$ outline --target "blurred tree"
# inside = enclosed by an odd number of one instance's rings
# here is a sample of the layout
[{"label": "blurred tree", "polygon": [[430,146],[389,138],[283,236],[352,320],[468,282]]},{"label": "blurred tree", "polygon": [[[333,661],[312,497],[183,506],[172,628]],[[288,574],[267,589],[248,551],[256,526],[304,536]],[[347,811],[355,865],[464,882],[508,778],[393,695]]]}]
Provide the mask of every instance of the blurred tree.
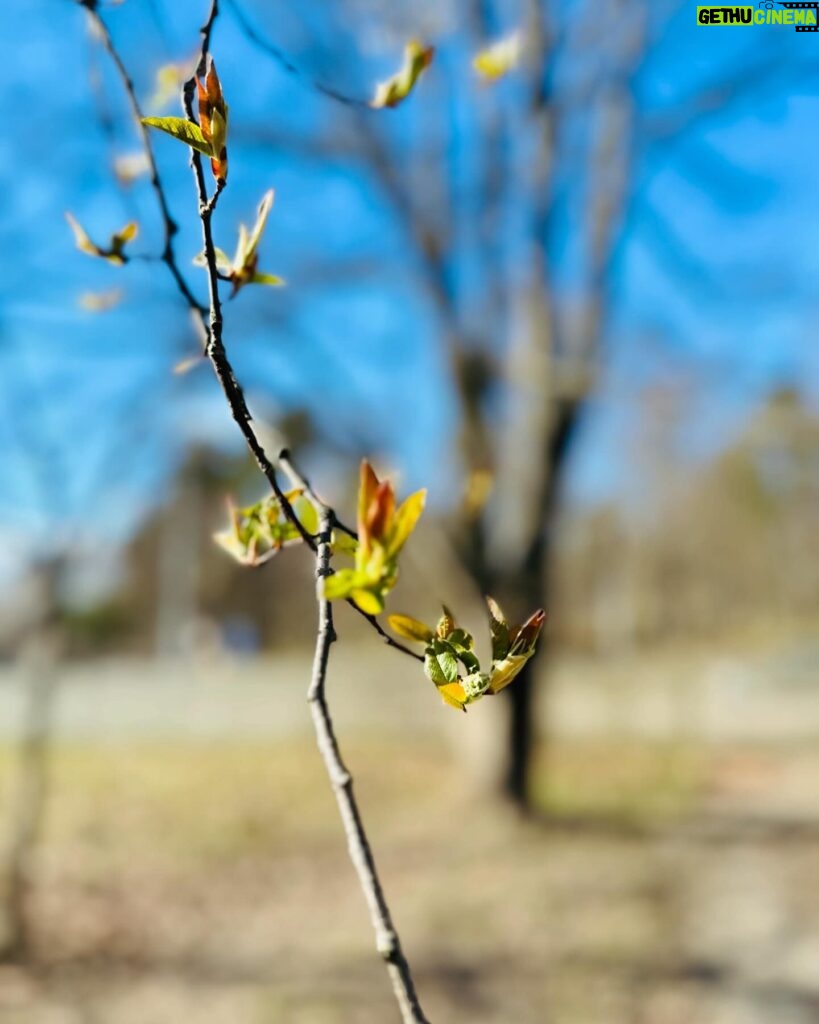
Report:
[{"label": "blurred tree", "polygon": [[[514,619],[549,603],[549,578],[558,496],[584,406],[597,378],[616,282],[618,253],[625,224],[645,194],[655,158],[705,118],[746,100],[781,70],[767,39],[759,57],[713,77],[703,74],[676,104],[658,103],[642,79],[646,68],[675,32],[675,18],[689,15],[684,4],[609,0],[558,5],[541,0],[511,4],[479,0],[382,6],[348,0],[311,19],[305,10],[299,36],[310,61],[331,71],[340,82],[360,82],[360,57],[379,30],[381,45],[391,46],[412,32],[441,46],[433,70],[396,121],[372,118],[362,104],[320,86],[347,106],[331,121],[311,122],[300,136],[260,127],[258,138],[307,157],[362,165],[392,211],[417,294],[434,308],[460,416],[457,444],[462,472],[461,499],[451,534],[478,589],[497,594]],[[509,693],[511,708],[506,763],[499,768],[499,784],[516,803],[525,807],[533,747],[533,681],[540,667],[533,661]],[[262,5],[245,0],[226,3],[250,42],[292,73],[297,69],[280,47],[282,34]],[[467,74],[468,57],[515,30],[522,41],[519,66],[493,87]],[[650,207],[655,244],[676,271],[700,280],[698,263],[661,213]],[[744,172],[731,166],[725,173],[741,186]]]},{"label": "blurred tree", "polygon": [[[16,960],[27,955],[30,938],[27,912],[35,849],[47,803],[49,788],[49,759],[53,736],[55,696],[58,690],[61,658],[65,654],[72,615],[67,583],[71,560],[81,559],[83,546],[91,541],[92,560],[97,553],[88,525],[96,509],[104,502],[106,488],[112,490],[129,467],[121,455],[122,437],[111,434],[98,458],[87,457],[85,486],[77,490],[69,485],[75,455],[72,432],[63,428],[57,403],[48,400],[42,367],[31,353],[17,350],[11,339],[4,339],[5,374],[7,447],[18,452],[29,492],[26,513],[26,538],[33,548],[25,554],[31,586],[17,625],[15,644],[22,693],[19,750],[14,791],[0,870],[0,960]],[[126,442],[137,453],[154,410],[150,394],[137,392],[125,411],[129,424]],[[55,523],[54,510],[56,504],[61,510]],[[21,593],[27,592],[18,580]]]},{"label": "blurred tree", "polygon": [[[348,119],[337,119],[330,137],[276,142],[364,163],[395,214],[419,295],[430,301],[438,320],[460,417],[457,443],[463,476],[452,536],[478,589],[497,594],[512,617],[520,621],[533,607],[548,606],[548,569],[556,498],[583,404],[594,379],[611,283],[611,268],[629,194],[635,138],[633,80],[647,47],[648,8],[636,3],[602,3],[570,15],[535,1],[503,12],[490,0],[418,6],[408,20],[426,39],[459,30],[456,45],[468,44],[464,63],[441,56],[434,73],[413,98],[417,131],[396,132],[394,126],[350,102]],[[509,691],[512,708],[506,763],[499,784],[520,806],[526,805],[533,740],[532,712],[534,667],[529,667]],[[572,215],[572,259],[577,261],[582,299],[568,320],[557,307],[554,248],[567,242],[556,222],[565,214],[563,192],[575,174],[583,174],[584,202]],[[372,11],[352,2],[338,5],[319,28],[327,46],[322,59],[349,82],[357,75],[340,54],[358,54]],[[522,40],[520,66],[498,87],[481,86],[468,70],[468,57],[515,29]],[[280,61],[282,52],[250,22],[238,0],[229,3],[252,42]],[[396,11],[378,10],[380,27],[390,39],[404,38],[410,28]]]},{"label": "blurred tree", "polygon": [[6,848],[1,870],[2,899],[0,903],[0,961],[18,961],[27,955],[30,939],[27,906],[31,886],[33,856],[40,830],[49,786],[48,762],[50,753],[53,717],[53,704],[62,636],[59,619],[59,592],[64,563],[58,555],[40,562],[33,572],[37,593],[32,617],[20,646],[19,670],[25,695],[14,796],[7,828]]},{"label": "blurred tree", "polygon": [[[255,327],[294,338],[308,332],[307,317],[341,282],[360,296],[376,272],[396,273],[413,284],[402,339],[430,328],[430,310],[447,359],[441,360],[460,420],[456,430],[440,442],[446,470],[459,462],[460,476],[447,484],[455,506],[451,534],[478,589],[496,593],[513,619],[550,604],[548,582],[560,489],[587,399],[595,386],[616,303],[622,239],[637,215],[656,261],[705,297],[726,289],[735,297],[754,285],[714,279],[648,186],[683,136],[696,136],[683,168],[688,183],[712,191],[715,208],[760,203],[759,182],[702,138],[703,121],[731,109],[733,119],[761,96],[803,77],[810,60],[783,59],[793,32],[723,34],[726,61],[717,68],[674,52],[682,24],[693,25],[690,7],[675,0],[648,6],[635,0],[580,0],[562,5],[539,0],[433,0],[388,5],[372,0],[277,8],[251,0],[223,0],[214,41],[230,59],[237,26],[250,46],[304,85],[304,106],[267,112],[254,123],[231,110],[231,134],[240,160],[268,149],[293,167],[310,162],[335,183],[360,185],[377,225],[332,250],[331,232],[298,234],[292,287],[239,323],[238,334]],[[355,391],[368,368],[332,323],[332,345],[298,346],[271,361],[289,380],[276,386],[310,405],[318,429],[368,453],[390,444],[370,403]],[[394,69],[396,53],[413,34],[437,46],[435,60],[408,102],[395,111],[371,111],[376,62]],[[507,760],[498,780],[517,803],[525,804],[533,741],[531,668],[510,690],[511,716]],[[489,43],[518,32],[521,60],[491,86],[470,71],[470,60]],[[168,30],[165,50],[184,19],[182,8],[152,4],[151,21]],[[144,77],[151,63],[145,37],[131,34]],[[337,416],[343,402],[367,404],[367,417]],[[186,7],[185,46],[189,48],[195,23]],[[130,13],[127,4],[119,13],[125,43]],[[418,379],[410,390],[424,394],[432,382]],[[224,202],[240,196],[235,177]],[[125,142],[110,130],[106,142]]]},{"label": "blurred tree", "polygon": [[[811,616],[819,601],[815,563],[819,555],[814,514],[819,500],[819,418],[793,389],[772,390],[751,414],[731,445],[707,461],[674,462],[678,442],[667,441],[664,459],[649,459],[637,451],[645,501],[638,517],[611,506],[564,513],[557,570],[560,605],[558,628],[561,639],[580,647],[603,649],[609,640],[624,643],[654,643],[697,636],[718,638],[752,623],[766,629]],[[656,413],[646,420],[654,436],[672,437],[680,428],[679,409],[672,415],[668,395],[651,394],[650,402]]]}]

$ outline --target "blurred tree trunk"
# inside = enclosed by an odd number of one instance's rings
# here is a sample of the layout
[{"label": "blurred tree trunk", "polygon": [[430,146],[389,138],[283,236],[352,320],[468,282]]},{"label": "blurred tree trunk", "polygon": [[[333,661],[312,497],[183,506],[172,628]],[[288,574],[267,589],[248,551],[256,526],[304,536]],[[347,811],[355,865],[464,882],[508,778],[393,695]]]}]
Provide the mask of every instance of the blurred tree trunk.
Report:
[{"label": "blurred tree trunk", "polygon": [[[493,529],[496,593],[509,605],[508,612],[518,623],[539,606],[549,611],[554,540],[561,488],[585,402],[595,386],[608,313],[614,256],[633,188],[633,148],[635,144],[635,105],[631,80],[646,55],[646,12],[618,0],[613,0],[612,10],[632,11],[622,35],[603,44],[610,47],[619,73],[597,85],[587,99],[591,131],[586,170],[590,184],[586,215],[580,226],[586,245],[586,275],[582,310],[574,327],[559,326],[554,307],[554,279],[548,259],[558,132],[567,110],[556,105],[551,94],[549,65],[556,41],[540,1],[530,4],[529,31],[543,57],[540,66],[534,65],[531,82],[533,131],[539,143],[532,169],[531,279],[524,305],[519,355],[512,342],[506,384],[517,414],[508,415],[498,474],[499,502]],[[511,706],[506,762],[500,779],[506,795],[522,810],[531,808],[532,759],[538,737],[534,714],[534,685],[547,645],[541,641],[539,656],[531,660],[509,691]]]},{"label": "blurred tree trunk", "polygon": [[[474,105],[468,146],[457,135],[451,109],[473,86],[459,63],[438,63],[412,104],[424,104],[422,127],[407,146],[390,128],[390,122],[353,108],[350,121],[355,153],[378,183],[402,230],[410,266],[437,316],[460,418],[458,449],[465,482],[464,505],[452,525],[453,539],[478,589],[498,596],[508,615],[517,620],[550,603],[548,582],[558,497],[585,398],[594,384],[607,317],[612,260],[634,186],[632,177],[636,122],[633,79],[647,50],[648,6],[629,0],[606,0],[569,9],[549,0],[523,0],[517,19],[526,50],[515,72],[518,90],[485,90]],[[534,745],[533,682],[538,669],[534,662],[509,690],[510,715],[506,763],[497,765],[497,788],[525,807],[529,796],[528,774]],[[582,208],[571,224],[584,322],[566,330],[567,306],[552,259],[567,246],[554,210],[568,187],[582,190]],[[455,6],[475,53],[509,30],[508,11],[495,0],[465,0]],[[356,21],[356,5],[348,4],[334,26],[333,40],[342,39]],[[509,227],[518,233],[520,250],[510,258]],[[349,155],[349,138],[340,137],[341,153]],[[339,61],[339,48],[334,44],[327,59]],[[458,202],[468,184],[469,204]],[[503,407],[506,421],[498,423],[498,407]],[[473,273],[480,287],[465,285]]]},{"label": "blurred tree trunk", "polygon": [[47,796],[54,698],[56,693],[59,638],[57,623],[59,581],[61,573],[61,561],[56,557],[39,568],[40,598],[37,618],[29,635],[23,643],[19,661],[21,683],[24,689],[22,726],[16,787],[11,806],[11,816],[2,874],[2,901],[0,905],[0,961],[20,961],[26,957],[30,936],[27,905],[31,884],[32,861],[42,822]]},{"label": "blurred tree trunk", "polygon": [[[522,559],[521,570],[513,579],[499,579],[496,588],[518,623],[538,607],[550,607],[550,574],[553,550],[553,532],[557,508],[557,498],[572,439],[579,419],[580,402],[569,402],[561,409],[551,430],[544,455],[545,477],[543,492],[538,506],[542,511],[542,519]],[[518,807],[527,808],[531,805],[532,762],[537,736],[534,713],[535,681],[547,647],[543,640],[538,655],[529,662],[508,692],[511,703],[506,762],[500,782],[505,793]],[[546,739],[541,730],[541,741]]]}]

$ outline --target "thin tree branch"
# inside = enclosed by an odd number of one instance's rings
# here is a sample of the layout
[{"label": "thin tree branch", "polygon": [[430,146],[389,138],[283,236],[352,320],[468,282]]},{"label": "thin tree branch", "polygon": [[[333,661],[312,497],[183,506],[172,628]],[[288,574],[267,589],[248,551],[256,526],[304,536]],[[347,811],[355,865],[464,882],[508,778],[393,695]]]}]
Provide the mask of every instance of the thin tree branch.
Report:
[{"label": "thin tree branch", "polygon": [[[193,149],[191,160],[196,186],[203,237],[210,301],[209,322],[205,317],[205,309],[193,299],[191,307],[200,319],[206,338],[205,356],[209,359],[228,403],[232,416],[239,427],[253,456],[269,483],[286,516],[312,551],[316,551],[315,539],[303,526],[281,488],[273,465],[255,431],[245,397],[227,356],[222,337],[223,318],[218,286],[219,279],[212,233],[212,216],[225,183],[218,183],[212,196],[208,197],[205,175],[200,154]],[[142,134],[152,171],[152,182],[166,226],[166,254],[163,258],[177,279],[181,279],[174,257],[170,240],[177,229],[169,213],[165,192],[154,161],[150,138],[143,125]],[[96,0],[78,0],[86,8],[98,26],[106,49],[118,70],[136,116],[142,116],[130,77],[96,8]],[[219,0],[212,0],[208,16],[200,31],[202,42],[196,74],[204,75],[213,25],[219,11]],[[348,600],[351,606],[367,621],[387,645],[419,661],[423,658],[391,637],[376,619]],[[195,123],[193,112],[194,75],[183,87],[183,105],[187,118]],[[336,519],[337,526],[352,536],[356,533]]]},{"label": "thin tree branch", "polygon": [[[320,528],[318,536],[316,569],[319,622],[311,681],[307,697],[313,719],[318,747],[326,768],[337,802],[348,843],[349,854],[355,869],[370,912],[378,951],[385,962],[404,1024],[430,1024],[419,1003],[409,965],[404,955],[378,875],[374,858],[353,790],[352,776],[343,763],[326,698],[325,687],[331,645],[336,640],[331,603],[323,596],[323,580],[333,572],[330,565],[332,531],[335,521],[332,509],[318,502]],[[313,492],[309,490],[312,500],[317,501]]]},{"label": "thin tree branch", "polygon": [[[232,416],[239,427],[253,456],[269,483],[287,518],[311,550],[316,551],[315,541],[296,515],[279,484],[275,469],[253,427],[251,415],[243,392],[227,356],[222,337],[223,321],[221,301],[219,293],[219,277],[212,231],[212,218],[225,183],[224,178],[218,181],[212,196],[208,197],[204,171],[200,152],[191,149],[191,162],[198,200],[209,292],[209,330],[205,354],[211,364],[226,399]],[[183,85],[183,107],[188,120],[194,124],[193,99],[197,75],[204,77],[214,22],[219,12],[219,0],[212,0],[208,16],[200,30],[201,38],[200,58],[195,74]]]},{"label": "thin tree branch", "polygon": [[812,60],[804,63],[785,59],[782,50],[773,53],[766,52],[755,64],[746,63],[743,67],[731,69],[725,77],[709,83],[692,94],[681,99],[677,105],[644,114],[638,127],[645,145],[666,147],[692,130],[701,129],[708,120],[721,114],[738,100],[746,100],[769,94],[772,86],[780,78],[786,75],[793,81],[816,84],[816,64]]},{"label": "thin tree branch", "polygon": [[137,98],[133,82],[114,44],[106,24],[98,12],[96,0],[79,0],[80,6],[85,8],[99,34],[102,44],[118,71],[142,140],[143,147],[148,161],[150,183],[156,195],[163,223],[164,245],[161,257],[167,266],[181,294],[207,334],[206,310],[194,296],[178,266],[174,252],[173,239],[178,230],[178,226],[171,213],[165,192],[160,179],[149,130],[142,122],[143,112]]},{"label": "thin tree branch", "polygon": [[[336,797],[348,842],[349,853],[370,911],[376,939],[376,947],[385,962],[404,1024],[429,1024],[420,1006],[408,963],[404,955],[377,872],[375,862],[352,787],[352,778],[342,761],[324,691],[330,647],[336,638],[330,602],[324,596],[322,580],[332,572],[330,565],[332,529],[337,523],[334,511],[319,499],[305,478],[294,469],[287,451],[281,452],[280,463],[303,487],[319,511],[319,534],[315,539],[300,522],[279,484],[276,471],[254,429],[245,397],[227,355],[222,338],[223,320],[211,220],[225,183],[221,178],[209,198],[201,155],[193,150],[191,161],[199,207],[209,292],[209,327],[205,352],[221,386],[232,415],[286,515],[310,549],[316,553],[319,623],[314,664],[308,696],[318,744]],[[137,116],[139,112],[130,78],[94,6],[96,0],[81,0],[99,25],[107,49],[118,69]],[[219,0],[211,0],[208,17],[201,29],[201,51],[196,74],[204,75],[213,25],[218,14]],[[173,232],[163,189],[152,161],[155,188],[166,225],[168,246]],[[195,75],[183,85],[183,103],[186,116],[193,123],[193,97],[196,81]],[[361,613],[389,645],[413,657],[418,656],[389,637],[374,617]],[[146,148],[151,156],[150,145],[143,130]],[[169,267],[176,268],[171,252]]]},{"label": "thin tree branch", "polygon": [[282,49],[260,33],[252,23],[244,11],[235,0],[225,0],[225,4],[231,9],[238,26],[249,41],[261,51],[273,58],[280,67],[289,74],[306,83],[320,93],[348,107],[369,108],[370,104],[365,100],[349,96],[307,75],[297,67]]},{"label": "thin tree branch", "polygon": [[[332,572],[330,565],[332,528],[336,521],[334,512],[319,499],[306,479],[293,468],[287,449],[281,452],[279,461],[304,488],[318,508],[320,524],[318,538],[314,539],[302,525],[280,487],[275,470],[255,432],[243,393],[227,356],[222,337],[223,321],[211,221],[225,181],[219,181],[209,200],[201,157],[194,149],[191,159],[198,197],[210,298],[210,330],[206,351],[235,420],[288,518],[317,557],[317,597],[319,608],[319,626],[313,670],[308,696],[319,748],[338,803],[352,861],[369,908],[376,937],[376,948],[385,961],[403,1020],[407,1024],[428,1024],[419,1003],[408,963],[403,953],[378,876],[373,855],[352,789],[352,778],[342,762],[325,695],[325,684],[330,647],[336,638],[330,602],[324,597],[322,580]],[[202,47],[198,73],[204,74],[212,27],[218,11],[218,0],[212,0],[209,17],[202,29]],[[193,122],[193,91],[196,83],[193,77],[183,87],[185,115]],[[418,656],[388,636],[374,617],[364,614],[365,618],[388,643],[413,657]]]},{"label": "thin tree branch", "polygon": [[348,602],[370,624],[386,645],[420,662],[424,663],[424,657],[408,648],[396,640],[385,631],[375,616],[362,611],[350,598]]},{"label": "thin tree branch", "polygon": [[[209,198],[201,155],[192,149],[191,162],[198,200],[209,292],[209,314],[206,320],[205,309],[193,300],[192,308],[200,319],[206,338],[205,356],[210,361],[232,414],[255,460],[266,478],[286,517],[296,529],[304,542],[314,553],[317,549],[315,538],[305,529],[280,486],[275,468],[255,430],[249,408],[226,352],[222,337],[223,319],[212,227],[212,217],[225,182],[219,182]],[[201,41],[200,55],[195,74],[183,85],[183,105],[186,116],[194,124],[193,101],[197,75],[205,74],[213,26],[219,11],[219,0],[211,0],[208,16],[200,29]],[[96,8],[96,0],[78,0],[86,8],[99,28],[105,47],[119,73],[135,114],[141,113],[130,77]],[[143,125],[142,135],[152,170],[152,181],[166,225],[168,244],[177,227],[169,214],[164,188],[153,158],[150,137]],[[423,658],[391,637],[373,615],[367,614],[350,601],[351,606],[367,621],[387,645],[419,661]],[[176,277],[179,272],[170,248],[170,259],[162,257]],[[344,527],[332,514],[340,529],[355,535],[349,527]]]}]

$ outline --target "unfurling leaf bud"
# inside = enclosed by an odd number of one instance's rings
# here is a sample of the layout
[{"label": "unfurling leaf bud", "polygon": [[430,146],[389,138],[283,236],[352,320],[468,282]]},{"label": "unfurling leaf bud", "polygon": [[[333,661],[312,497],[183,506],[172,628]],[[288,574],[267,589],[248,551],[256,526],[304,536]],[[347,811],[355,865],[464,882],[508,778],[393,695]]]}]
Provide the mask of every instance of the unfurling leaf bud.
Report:
[{"label": "unfurling leaf bud", "polygon": [[406,45],[403,64],[398,72],[377,86],[375,95],[369,106],[374,108],[396,107],[410,95],[423,72],[432,62],[434,55],[434,48],[413,40]]},{"label": "unfurling leaf bud", "polygon": [[124,254],[124,246],[138,235],[138,223],[130,222],[117,232],[112,235],[108,246],[104,247],[94,243],[84,229],[70,212],[66,212],[65,217],[74,235],[77,248],[86,254],[104,259],[113,264],[119,266],[124,265],[129,258]]},{"label": "unfurling leaf bud", "polygon": [[324,594],[329,599],[350,599],[367,614],[378,614],[383,611],[385,595],[395,586],[398,575],[398,555],[415,526],[423,510],[426,492],[422,490],[410,495],[397,509],[392,484],[387,481],[380,482],[368,461],[363,460],[361,465],[357,515],[358,539],[355,549],[355,568],[339,570],[325,581]]},{"label": "unfurling leaf bud", "polygon": [[181,117],[152,117],[142,118],[143,125],[161,130],[206,156],[210,157],[212,171],[217,181],[222,184],[226,183],[228,163],[226,143],[228,119],[228,109],[214,64],[211,59],[204,84],[197,77],[196,82],[199,104],[199,125]]}]

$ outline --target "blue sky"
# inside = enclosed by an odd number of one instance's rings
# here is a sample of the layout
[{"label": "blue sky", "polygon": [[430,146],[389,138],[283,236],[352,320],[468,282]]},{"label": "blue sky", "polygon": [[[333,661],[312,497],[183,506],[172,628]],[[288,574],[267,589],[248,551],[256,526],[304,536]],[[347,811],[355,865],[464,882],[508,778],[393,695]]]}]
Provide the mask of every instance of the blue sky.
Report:
[{"label": "blue sky", "polygon": [[[168,482],[191,440],[239,451],[241,444],[206,368],[175,377],[170,369],[195,344],[184,309],[162,266],[136,260],[121,270],[78,254],[62,215],[69,208],[100,241],[132,217],[142,225],[134,252],[158,253],[161,235],[153,193],[141,182],[124,191],[111,175],[111,152],[133,152],[138,144],[116,79],[72,0],[2,4],[0,30],[8,46],[0,74],[7,128],[0,139],[0,359],[2,378],[0,529],[9,559],[82,531],[105,539],[126,537],[168,492]],[[705,29],[695,26],[694,4],[675,4],[635,82],[639,113],[647,126],[668,117],[716,82],[735,80],[737,94],[676,137],[645,144],[635,154],[634,197],[613,264],[601,386],[590,407],[571,469],[569,493],[577,501],[627,498],[639,485],[626,453],[641,428],[639,395],[658,381],[694,380],[678,443],[685,457],[704,458],[729,441],[757,402],[779,383],[797,384],[813,404],[819,403],[819,349],[814,338],[819,240],[819,194],[812,169],[819,163],[819,37],[783,28]],[[319,140],[346,113],[310,85],[313,78],[360,96],[400,61],[400,34],[386,32],[376,17],[362,20],[361,49],[351,62],[348,38],[333,38],[319,3],[291,7],[246,1],[243,8],[267,36],[283,46],[304,75],[289,74],[248,45],[227,9],[218,22],[213,43],[231,111],[230,183],[219,204],[216,242],[232,250],[237,220],[249,221],[264,190],[276,187],[276,201],[262,248],[262,267],[289,279],[288,290],[248,289],[226,307],[230,350],[255,409],[268,416],[304,406],[351,456],[369,449],[399,467],[407,484],[429,483],[435,503],[444,507],[451,489],[447,441],[456,423],[436,314],[420,289],[402,226],[364,168],[354,161],[316,159],[281,139]],[[130,0],[103,11],[144,99],[150,96],[157,67],[192,55],[204,4]],[[486,99],[468,84],[450,96],[434,67],[420,88],[442,105],[433,124],[420,95],[389,116],[391,137],[404,153],[441,124],[448,126],[447,159],[462,171],[463,191],[456,199],[469,214],[474,108]],[[584,283],[574,227],[582,194],[569,173],[561,189],[552,239],[561,297],[568,310]],[[171,205],[182,225],[177,244],[183,267],[200,247],[189,173],[181,146],[163,137],[155,145]],[[441,69],[468,62],[471,43],[457,19],[456,5],[395,5],[407,28],[433,29]],[[77,305],[81,293],[123,288],[123,302],[106,314],[90,314]],[[467,298],[481,283],[469,252],[459,263]],[[514,4],[503,3],[498,28],[515,24]],[[507,245],[512,273],[516,265],[513,209]],[[583,3],[560,8],[568,22],[585,16]],[[113,125],[110,138],[101,124],[100,106]]]}]

